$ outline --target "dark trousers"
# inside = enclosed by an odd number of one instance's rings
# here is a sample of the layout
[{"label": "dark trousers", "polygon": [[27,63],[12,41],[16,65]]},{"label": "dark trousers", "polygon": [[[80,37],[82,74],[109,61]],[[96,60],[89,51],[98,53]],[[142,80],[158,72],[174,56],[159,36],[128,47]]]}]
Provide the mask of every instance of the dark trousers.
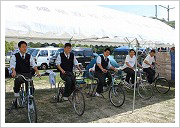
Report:
[{"label": "dark trousers", "polygon": [[63,80],[65,81],[65,88],[64,93],[64,97],[66,97],[70,96],[73,91],[74,91],[75,87],[75,77],[73,73],[71,72],[67,72],[64,74],[61,73],[60,76],[62,79]]},{"label": "dark trousers", "polygon": [[[25,83],[25,89],[27,94],[28,88],[28,82],[23,79],[22,77],[19,77],[15,79],[14,82],[14,92],[17,93],[20,91],[21,84],[24,83]],[[34,88],[33,81],[31,81],[30,84],[32,88],[31,89],[31,94],[35,93],[34,92]],[[32,78],[32,75],[29,73],[21,73],[23,75],[26,77],[31,78]],[[17,75],[20,74],[19,72],[18,74],[17,72]]]},{"label": "dark trousers", "polygon": [[145,68],[142,70],[148,74],[147,76],[148,80],[148,81],[151,85],[152,84],[155,74],[155,70],[153,70],[150,66],[149,68]]},{"label": "dark trousers", "polygon": [[122,70],[126,73],[127,73],[125,81],[129,83],[130,77],[131,79],[131,83],[134,84],[135,76],[135,71],[132,69],[128,67]]},{"label": "dark trousers", "polygon": [[[103,86],[106,86],[111,84],[112,80],[111,74],[109,72],[105,73],[99,72],[95,72],[95,77],[97,77],[99,81],[98,80],[98,85],[96,91],[98,93],[103,93]],[[108,79],[107,84],[105,80],[107,77]]]}]

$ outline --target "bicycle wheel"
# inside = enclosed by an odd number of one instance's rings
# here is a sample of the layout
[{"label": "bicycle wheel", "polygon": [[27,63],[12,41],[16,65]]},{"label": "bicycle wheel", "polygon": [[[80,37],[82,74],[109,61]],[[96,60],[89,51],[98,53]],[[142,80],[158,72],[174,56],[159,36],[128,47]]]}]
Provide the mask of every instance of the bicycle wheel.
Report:
[{"label": "bicycle wheel", "polygon": [[151,98],[153,94],[153,89],[151,85],[147,82],[144,82],[140,84],[137,86],[138,93],[140,97],[146,100]]},{"label": "bicycle wheel", "polygon": [[158,92],[164,94],[166,94],[170,89],[170,85],[167,79],[163,78],[158,78],[155,83],[155,87]]},{"label": "bicycle wheel", "polygon": [[57,96],[56,99],[57,97],[57,102],[60,102],[62,99],[64,92],[64,86],[63,88],[64,84],[60,81],[58,84],[58,86],[57,90],[58,88],[57,92]]},{"label": "bicycle wheel", "polygon": [[123,89],[121,89],[123,88],[117,85],[114,85],[114,87],[111,87],[109,91],[109,97],[110,101],[115,107],[119,107],[123,105],[125,100],[125,93]]},{"label": "bicycle wheel", "polygon": [[19,95],[20,93],[20,97],[18,98],[19,102],[19,107],[24,107],[25,100],[24,91],[20,90]]},{"label": "bicycle wheel", "polygon": [[34,98],[29,98],[28,101],[27,107],[28,115],[28,119],[30,123],[37,123],[37,115],[36,104]]},{"label": "bicycle wheel", "polygon": [[85,100],[82,92],[78,89],[76,89],[73,93],[72,101],[73,107],[75,111],[79,116],[83,115],[83,114],[85,110]]}]

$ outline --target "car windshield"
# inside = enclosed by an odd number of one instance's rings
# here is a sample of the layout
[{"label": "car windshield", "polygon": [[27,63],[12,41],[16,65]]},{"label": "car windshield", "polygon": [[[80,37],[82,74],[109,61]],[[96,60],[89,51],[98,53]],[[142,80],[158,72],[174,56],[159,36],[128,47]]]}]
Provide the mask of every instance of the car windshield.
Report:
[{"label": "car windshield", "polygon": [[84,55],[85,57],[89,57],[93,56],[93,52],[91,51],[84,51]]},{"label": "car windshield", "polygon": [[57,55],[64,51],[64,49],[58,49],[58,50],[54,56],[59,56]]},{"label": "car windshield", "polygon": [[33,51],[32,56],[35,57],[36,57],[39,51],[39,49],[37,49]]},{"label": "car windshield", "polygon": [[76,56],[83,56],[83,51],[73,51],[73,52],[75,55]]},{"label": "car windshield", "polygon": [[32,54],[33,53],[35,49],[30,49],[26,52],[29,54]]}]

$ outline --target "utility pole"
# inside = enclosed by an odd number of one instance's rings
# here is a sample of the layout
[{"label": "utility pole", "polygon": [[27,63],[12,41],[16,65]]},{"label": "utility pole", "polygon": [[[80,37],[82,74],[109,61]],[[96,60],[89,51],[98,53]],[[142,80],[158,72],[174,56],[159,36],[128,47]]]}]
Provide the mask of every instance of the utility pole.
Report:
[{"label": "utility pole", "polygon": [[176,7],[170,8],[169,9],[169,4],[168,6],[168,7],[167,7],[160,5],[159,6],[164,8],[167,9],[168,16],[167,21],[169,21],[169,13],[170,9],[173,9]]},{"label": "utility pole", "polygon": [[157,19],[157,5],[155,5],[155,16]]}]

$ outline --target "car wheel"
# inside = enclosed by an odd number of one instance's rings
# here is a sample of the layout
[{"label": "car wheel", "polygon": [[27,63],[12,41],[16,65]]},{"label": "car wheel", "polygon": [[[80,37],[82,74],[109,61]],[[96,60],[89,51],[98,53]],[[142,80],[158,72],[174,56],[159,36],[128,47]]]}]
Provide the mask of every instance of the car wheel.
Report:
[{"label": "car wheel", "polygon": [[48,68],[47,64],[41,64],[41,68],[42,70],[46,70]]}]

